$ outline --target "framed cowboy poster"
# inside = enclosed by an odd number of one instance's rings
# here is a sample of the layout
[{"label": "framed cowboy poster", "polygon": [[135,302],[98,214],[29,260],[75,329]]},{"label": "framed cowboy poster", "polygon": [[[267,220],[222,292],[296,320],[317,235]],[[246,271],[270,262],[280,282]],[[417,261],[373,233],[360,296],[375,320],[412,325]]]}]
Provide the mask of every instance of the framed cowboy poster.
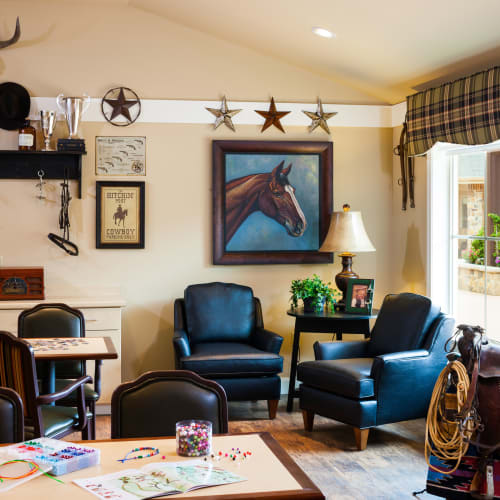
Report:
[{"label": "framed cowboy poster", "polygon": [[111,181],[96,181],[96,248],[143,249],[145,240],[145,182]]}]

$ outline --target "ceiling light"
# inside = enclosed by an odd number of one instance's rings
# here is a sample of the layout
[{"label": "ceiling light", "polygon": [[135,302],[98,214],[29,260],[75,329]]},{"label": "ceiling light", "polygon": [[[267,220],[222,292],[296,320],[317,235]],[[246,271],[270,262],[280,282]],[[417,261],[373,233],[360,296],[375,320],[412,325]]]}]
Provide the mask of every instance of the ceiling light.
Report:
[{"label": "ceiling light", "polygon": [[313,33],[319,36],[326,38],[335,38],[336,36],[335,34],[328,30],[324,28],[318,27],[313,27],[312,30]]}]

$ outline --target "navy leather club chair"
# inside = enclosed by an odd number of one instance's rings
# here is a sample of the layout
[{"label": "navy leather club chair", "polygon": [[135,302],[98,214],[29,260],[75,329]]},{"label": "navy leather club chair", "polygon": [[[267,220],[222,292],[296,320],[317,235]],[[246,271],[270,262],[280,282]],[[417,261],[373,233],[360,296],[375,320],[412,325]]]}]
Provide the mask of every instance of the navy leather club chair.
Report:
[{"label": "navy leather club chair", "polygon": [[224,388],[229,401],[258,400],[268,400],[269,418],[275,417],[280,395],[280,381],[279,374],[283,367],[283,359],[279,354],[283,340],[281,336],[264,329],[260,300],[254,296],[251,288],[239,285],[216,282],[187,286],[183,298],[176,299],[174,305],[174,335],[173,339],[177,369],[190,370],[208,379],[215,380]]},{"label": "navy leather club chair", "polygon": [[425,417],[434,385],[439,374],[447,362],[444,345],[453,332],[454,320],[444,315],[427,297],[409,293],[404,293],[397,295],[386,295],[369,340],[349,342],[316,342],[314,346],[316,361],[302,362],[298,367],[298,380],[302,382],[300,389],[300,406],[303,412],[305,430],[312,431],[314,415],[319,414],[353,426],[358,450],[366,448],[370,428],[379,425]]}]

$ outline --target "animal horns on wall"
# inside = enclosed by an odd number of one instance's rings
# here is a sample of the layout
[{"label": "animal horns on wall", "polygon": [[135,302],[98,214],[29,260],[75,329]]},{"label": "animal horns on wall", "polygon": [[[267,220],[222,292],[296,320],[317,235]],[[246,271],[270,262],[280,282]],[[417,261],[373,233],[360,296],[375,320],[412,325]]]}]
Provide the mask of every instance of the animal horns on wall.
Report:
[{"label": "animal horns on wall", "polygon": [[0,49],[5,48],[16,43],[19,39],[21,34],[19,17],[17,17],[16,24],[16,26],[14,34],[10,39],[4,41],[0,41]]}]

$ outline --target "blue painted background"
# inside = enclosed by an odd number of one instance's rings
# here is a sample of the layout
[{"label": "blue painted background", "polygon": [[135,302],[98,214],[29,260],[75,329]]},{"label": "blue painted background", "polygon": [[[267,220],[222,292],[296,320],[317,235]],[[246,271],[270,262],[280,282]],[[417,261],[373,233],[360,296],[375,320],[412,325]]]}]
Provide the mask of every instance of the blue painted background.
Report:
[{"label": "blue painted background", "polygon": [[291,162],[292,168],[288,176],[289,183],[296,188],[295,196],[306,218],[307,226],[304,234],[300,237],[293,237],[288,234],[284,226],[259,211],[252,214],[243,222],[226,246],[226,251],[295,251],[318,250],[319,246],[319,155],[282,155],[260,154],[226,154],[226,182],[251,174],[270,173],[281,161],[285,161],[285,169]]}]

